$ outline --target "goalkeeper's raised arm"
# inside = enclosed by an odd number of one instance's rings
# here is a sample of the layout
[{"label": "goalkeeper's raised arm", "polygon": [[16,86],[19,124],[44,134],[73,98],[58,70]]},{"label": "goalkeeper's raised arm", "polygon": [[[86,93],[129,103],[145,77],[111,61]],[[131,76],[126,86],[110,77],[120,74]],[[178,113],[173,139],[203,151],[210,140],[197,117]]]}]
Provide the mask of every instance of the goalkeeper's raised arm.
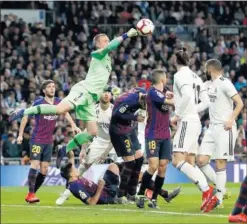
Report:
[{"label": "goalkeeper's raised arm", "polygon": [[93,42],[94,42],[94,46],[98,49],[97,50],[92,52],[91,55],[91,56],[100,60],[105,57],[108,53],[116,49],[125,39],[133,37],[138,35],[138,33],[135,28],[131,28],[128,32],[123,34],[123,35],[116,38],[109,42],[109,39],[107,35],[105,34],[99,34],[95,36]]}]

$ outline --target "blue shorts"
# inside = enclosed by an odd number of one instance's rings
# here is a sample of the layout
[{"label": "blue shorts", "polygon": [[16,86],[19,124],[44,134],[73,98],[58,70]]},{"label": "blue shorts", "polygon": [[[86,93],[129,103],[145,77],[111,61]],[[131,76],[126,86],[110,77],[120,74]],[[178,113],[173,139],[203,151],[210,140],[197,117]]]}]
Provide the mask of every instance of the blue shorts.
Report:
[{"label": "blue shorts", "polygon": [[133,156],[137,150],[141,149],[141,144],[140,144],[136,134],[135,130],[130,131],[132,132],[125,134],[121,135],[110,131],[110,136],[112,144],[116,152],[118,157]]},{"label": "blue shorts", "polygon": [[166,140],[158,139],[146,139],[146,152],[147,158],[151,158],[156,157],[160,159],[158,160],[164,160],[162,159],[171,160],[172,158],[172,154],[171,143],[170,139],[164,139]]},{"label": "blue shorts", "polygon": [[103,178],[105,182],[105,185],[102,192],[98,202],[97,204],[115,204],[114,199],[117,193],[119,182],[119,176],[113,173],[112,171],[108,170],[105,173]]},{"label": "blue shorts", "polygon": [[31,160],[37,160],[43,162],[51,162],[52,152],[53,148],[53,144],[46,144],[36,143],[32,142],[30,145],[30,156]]}]

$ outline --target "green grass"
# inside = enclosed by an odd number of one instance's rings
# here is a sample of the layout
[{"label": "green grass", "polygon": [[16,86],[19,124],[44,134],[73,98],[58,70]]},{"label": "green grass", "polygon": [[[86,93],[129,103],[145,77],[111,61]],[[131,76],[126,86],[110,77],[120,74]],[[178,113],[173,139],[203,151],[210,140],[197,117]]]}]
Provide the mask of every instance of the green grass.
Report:
[{"label": "green grass", "polygon": [[[24,198],[27,191],[27,187],[1,187],[1,223],[126,223],[124,224],[131,223],[227,223],[227,217],[232,208],[239,191],[240,184],[229,184],[227,186],[233,196],[229,199],[224,201],[224,208],[216,209],[210,213],[206,214],[200,212],[199,208],[201,203],[201,194],[197,188],[191,184],[183,184],[181,194],[170,204],[165,203],[162,198],[159,198],[159,202],[160,210],[144,209],[139,209],[134,205],[107,205],[87,206],[80,203],[80,201],[72,197],[62,206],[59,207],[55,205],[55,201],[59,195],[64,189],[63,187],[42,187],[37,194],[41,201],[40,204],[33,205],[24,203]],[[168,190],[178,186],[176,185],[164,185]]]}]

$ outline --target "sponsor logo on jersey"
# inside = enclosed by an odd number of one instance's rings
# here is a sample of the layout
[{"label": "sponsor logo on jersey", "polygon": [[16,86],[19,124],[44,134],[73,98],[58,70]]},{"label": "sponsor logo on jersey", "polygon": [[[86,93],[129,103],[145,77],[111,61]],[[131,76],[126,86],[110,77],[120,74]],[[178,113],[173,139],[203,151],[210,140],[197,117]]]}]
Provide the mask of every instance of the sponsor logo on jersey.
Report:
[{"label": "sponsor logo on jersey", "polygon": [[56,115],[46,115],[45,114],[44,119],[49,120],[55,120],[59,117]]}]

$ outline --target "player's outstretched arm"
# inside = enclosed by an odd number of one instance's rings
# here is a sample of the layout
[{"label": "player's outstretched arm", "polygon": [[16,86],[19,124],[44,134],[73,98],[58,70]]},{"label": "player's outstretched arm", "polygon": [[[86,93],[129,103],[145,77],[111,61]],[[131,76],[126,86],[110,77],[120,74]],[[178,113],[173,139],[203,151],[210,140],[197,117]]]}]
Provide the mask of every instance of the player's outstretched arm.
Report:
[{"label": "player's outstretched arm", "polygon": [[96,192],[93,197],[89,198],[88,197],[87,204],[90,205],[96,205],[99,200],[100,196],[105,185],[105,181],[102,179],[101,178],[98,182],[98,186]]},{"label": "player's outstretched arm", "polygon": [[133,28],[131,28],[128,32],[123,34],[123,35],[112,40],[105,48],[94,51],[91,54],[91,56],[95,58],[100,60],[104,58],[108,53],[118,48],[118,47],[125,39],[133,37],[138,35],[138,32]]},{"label": "player's outstretched arm", "polygon": [[79,130],[81,129],[77,127],[70,114],[67,112],[65,115],[66,120],[68,121],[71,126],[72,130],[75,134],[81,133],[83,131]]}]

